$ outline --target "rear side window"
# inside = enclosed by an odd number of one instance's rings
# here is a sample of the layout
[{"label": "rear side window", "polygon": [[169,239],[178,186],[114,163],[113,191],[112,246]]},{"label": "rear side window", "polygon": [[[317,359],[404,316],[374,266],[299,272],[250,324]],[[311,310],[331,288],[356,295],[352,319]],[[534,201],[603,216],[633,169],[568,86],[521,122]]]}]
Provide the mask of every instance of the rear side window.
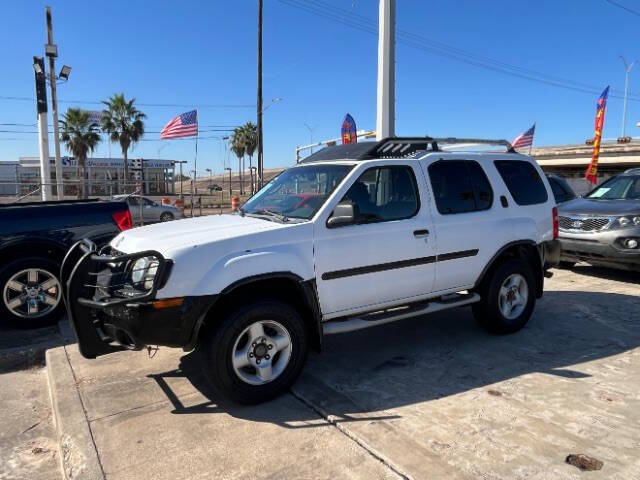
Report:
[{"label": "rear side window", "polygon": [[485,210],[491,208],[493,201],[493,193],[489,182],[481,166],[476,161],[458,160],[440,160],[430,165],[428,169],[437,209],[442,214],[457,214]]},{"label": "rear side window", "polygon": [[522,206],[545,203],[547,202],[548,198],[547,190],[540,176],[534,166],[530,163],[526,161],[516,160],[499,160],[494,163],[516,203]]}]

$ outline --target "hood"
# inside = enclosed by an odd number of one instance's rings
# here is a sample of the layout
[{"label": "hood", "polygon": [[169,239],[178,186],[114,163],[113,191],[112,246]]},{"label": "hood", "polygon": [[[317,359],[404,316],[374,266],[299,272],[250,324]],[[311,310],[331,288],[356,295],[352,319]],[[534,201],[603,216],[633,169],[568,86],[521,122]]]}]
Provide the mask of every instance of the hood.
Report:
[{"label": "hood", "polygon": [[558,206],[558,215],[577,215],[600,216],[640,215],[640,200],[608,200],[581,198],[577,198],[570,201],[563,203]]},{"label": "hood", "polygon": [[238,238],[264,231],[269,231],[288,227],[289,225],[251,217],[227,214],[206,216],[161,223],[135,228],[125,231],[114,238],[111,243],[112,247],[124,253],[132,253],[147,250],[155,250],[166,256],[170,256],[170,252],[179,249],[198,246],[232,238]]}]

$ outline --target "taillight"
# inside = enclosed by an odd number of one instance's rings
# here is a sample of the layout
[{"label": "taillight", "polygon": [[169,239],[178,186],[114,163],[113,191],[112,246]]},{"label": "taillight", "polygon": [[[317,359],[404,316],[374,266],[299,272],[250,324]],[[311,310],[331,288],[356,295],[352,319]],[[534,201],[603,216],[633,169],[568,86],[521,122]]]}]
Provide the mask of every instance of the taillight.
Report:
[{"label": "taillight", "polygon": [[128,229],[132,228],[133,224],[131,215],[129,210],[116,211],[112,215],[112,217],[120,231],[128,230]]},{"label": "taillight", "polygon": [[559,233],[558,212],[556,207],[553,207],[552,211],[553,225],[553,237],[554,239],[558,238],[559,234]]}]

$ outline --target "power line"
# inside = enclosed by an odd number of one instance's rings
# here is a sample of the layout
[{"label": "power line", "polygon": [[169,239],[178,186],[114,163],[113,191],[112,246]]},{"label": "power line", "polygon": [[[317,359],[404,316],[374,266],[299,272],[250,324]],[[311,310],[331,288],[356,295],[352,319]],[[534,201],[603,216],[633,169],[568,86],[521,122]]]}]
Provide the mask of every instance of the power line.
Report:
[{"label": "power line", "polygon": [[[397,41],[413,48],[471,65],[520,78],[574,91],[591,94],[599,94],[602,88],[561,78],[472,53],[440,42],[434,41],[420,35],[397,29]],[[278,0],[283,4],[306,11],[310,13],[373,35],[378,36],[377,23],[366,17],[349,12],[343,11],[343,16],[334,6],[320,0],[308,0],[304,2],[300,0]],[[617,90],[611,90],[620,94],[611,93],[610,96],[616,98],[623,98],[622,92]],[[640,101],[640,97],[629,96],[629,100]]]},{"label": "power line", "polygon": [[[191,108],[255,108],[255,105],[251,104],[174,104],[166,103],[168,104],[154,103],[136,103],[137,106],[146,107],[168,107]],[[88,104],[103,105],[103,101],[85,100],[59,100],[58,103],[71,104]],[[31,101],[35,101],[35,99],[31,97],[7,96],[0,96],[0,100]]]},{"label": "power line", "polygon": [[610,4],[626,11],[634,15],[639,16],[640,16],[640,12],[634,10],[619,3],[612,0],[605,0],[606,2]]}]

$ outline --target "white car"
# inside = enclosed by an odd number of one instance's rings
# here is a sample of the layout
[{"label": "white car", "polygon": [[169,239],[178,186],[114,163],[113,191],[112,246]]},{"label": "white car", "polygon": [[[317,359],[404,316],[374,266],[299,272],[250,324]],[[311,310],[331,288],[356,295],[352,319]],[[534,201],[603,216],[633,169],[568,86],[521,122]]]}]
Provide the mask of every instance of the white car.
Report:
[{"label": "white car", "polygon": [[[325,148],[280,174],[249,200],[238,214],[202,217],[121,232],[101,253],[88,242],[76,245],[68,254],[62,272],[68,286],[64,293],[84,357],[91,358],[124,349],[138,350],[154,344],[201,351],[204,373],[218,391],[240,403],[258,403],[285,391],[301,372],[310,346],[320,351],[323,335],[353,331],[449,308],[471,305],[477,321],[495,333],[518,332],[530,318],[537,298],[542,295],[545,270],[559,261],[555,200],[545,175],[532,158],[515,153],[508,142],[426,138],[398,138]],[[480,143],[507,146],[507,152],[486,151],[476,152],[442,151],[441,144]]]}]

